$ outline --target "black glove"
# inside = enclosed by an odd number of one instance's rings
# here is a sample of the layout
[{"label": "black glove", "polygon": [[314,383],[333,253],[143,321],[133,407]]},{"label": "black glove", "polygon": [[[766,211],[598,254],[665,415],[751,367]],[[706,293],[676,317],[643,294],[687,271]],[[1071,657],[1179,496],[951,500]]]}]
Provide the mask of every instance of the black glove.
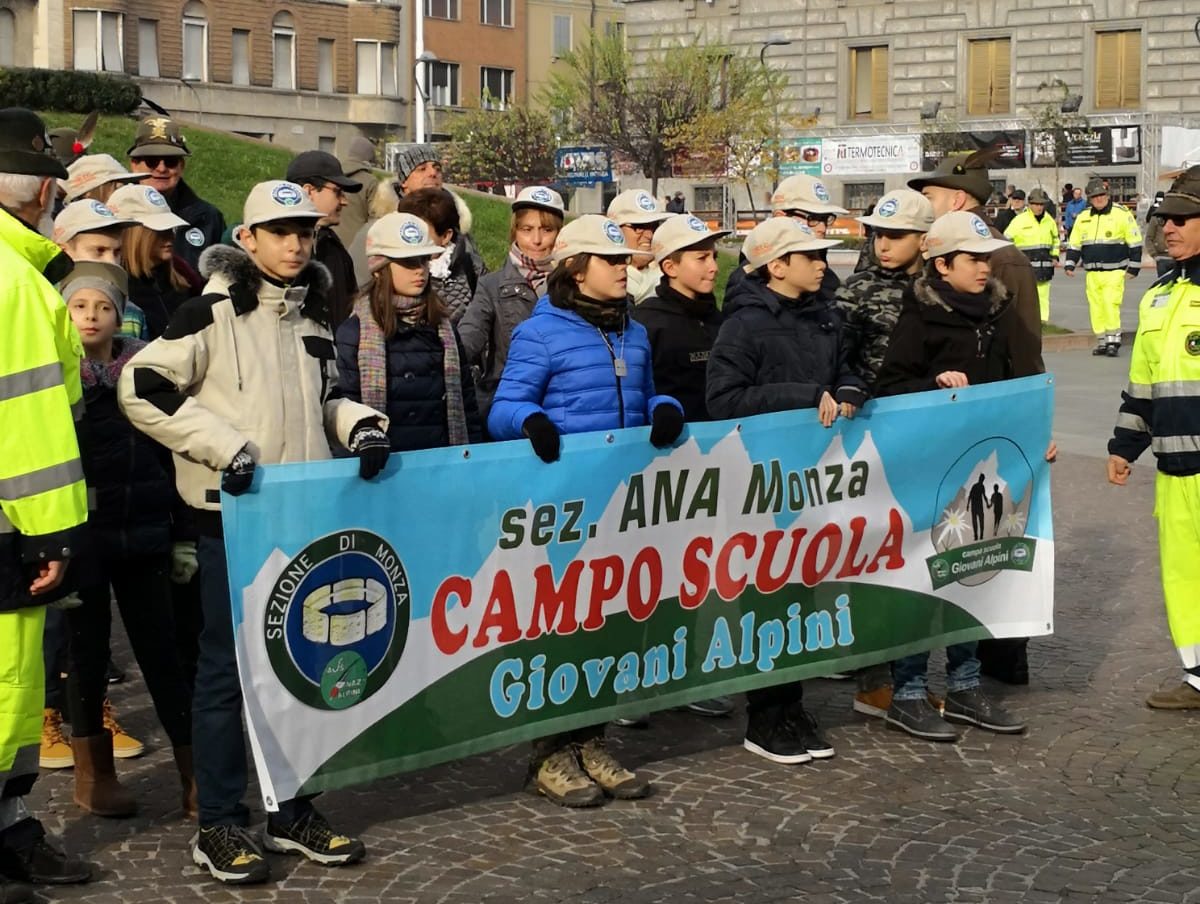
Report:
[{"label": "black glove", "polygon": [[223,473],[221,484],[223,490],[230,495],[237,496],[241,495],[249,490],[253,481],[256,464],[247,447],[243,447],[234,457]]},{"label": "black glove", "polygon": [[359,458],[361,478],[367,480],[374,478],[385,468],[391,452],[390,441],[387,435],[381,430],[377,421],[372,418],[360,422],[352,430],[348,446],[349,450]]},{"label": "black glove", "polygon": [[523,424],[523,432],[529,439],[535,453],[542,460],[548,464],[559,460],[560,450],[560,438],[557,430],[547,415],[543,413],[537,413],[528,417]]},{"label": "black glove", "polygon": [[661,403],[655,409],[652,416],[652,423],[650,435],[650,442],[657,448],[666,448],[672,445],[679,437],[683,430],[685,422],[682,412],[673,405],[666,403]]}]

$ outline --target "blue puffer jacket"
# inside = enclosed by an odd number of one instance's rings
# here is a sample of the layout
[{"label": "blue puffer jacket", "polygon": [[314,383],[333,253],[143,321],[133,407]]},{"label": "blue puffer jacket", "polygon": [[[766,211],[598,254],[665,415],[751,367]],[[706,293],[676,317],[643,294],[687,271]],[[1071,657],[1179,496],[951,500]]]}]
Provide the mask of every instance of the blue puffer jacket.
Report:
[{"label": "blue puffer jacket", "polygon": [[526,418],[544,412],[562,435],[648,425],[658,405],[671,404],[683,411],[676,399],[655,395],[650,348],[645,327],[630,319],[623,336],[609,331],[608,340],[627,363],[627,376],[617,378],[614,368],[614,360],[599,331],[576,313],[553,306],[547,297],[540,298],[530,318],[516,328],[488,419],[488,429],[494,440],[520,439]]}]

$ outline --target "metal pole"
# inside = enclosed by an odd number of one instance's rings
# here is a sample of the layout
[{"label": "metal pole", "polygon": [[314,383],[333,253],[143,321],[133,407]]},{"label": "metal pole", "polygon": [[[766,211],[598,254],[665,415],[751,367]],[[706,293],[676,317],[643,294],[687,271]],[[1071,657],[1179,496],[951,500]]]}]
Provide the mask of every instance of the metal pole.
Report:
[{"label": "metal pole", "polygon": [[781,140],[779,114],[779,102],[774,90],[773,83],[766,65],[765,56],[767,49],[772,46],[788,46],[792,41],[779,38],[772,38],[763,42],[759,54],[761,67],[768,80],[768,93],[772,106],[774,139],[772,143],[772,195],[778,189],[780,160],[779,147]]},{"label": "metal pole", "polygon": [[[414,110],[414,123],[415,139],[417,143],[424,143],[426,139],[425,121],[427,104],[423,89],[416,73],[416,64],[414,64],[414,73],[417,101]],[[414,4],[414,58],[419,63],[424,50],[423,20],[424,16],[424,0],[417,0]]]}]

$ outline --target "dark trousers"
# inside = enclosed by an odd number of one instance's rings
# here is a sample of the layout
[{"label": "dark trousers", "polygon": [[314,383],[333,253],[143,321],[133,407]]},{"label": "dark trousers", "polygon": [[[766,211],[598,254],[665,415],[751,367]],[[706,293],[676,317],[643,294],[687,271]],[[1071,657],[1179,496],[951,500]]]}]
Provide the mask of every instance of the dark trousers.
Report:
[{"label": "dark trousers", "polygon": [[803,685],[801,681],[796,681],[764,688],[747,691],[747,711],[750,716],[774,707],[789,706],[802,703],[803,695]]},{"label": "dark trousers", "polygon": [[171,583],[171,597],[175,626],[175,648],[182,676],[190,697],[194,688],[199,648],[199,638],[203,624],[199,574],[186,584]]},{"label": "dark trousers", "polygon": [[[193,757],[199,804],[199,822],[202,827],[221,825],[248,825],[249,811],[242,801],[249,781],[242,721],[242,694],[237,665],[230,594],[224,545],[222,538],[200,537],[197,548],[203,619],[193,701]],[[280,803],[279,813],[271,817],[285,823],[291,822],[312,806],[308,797]]]},{"label": "dark trousers", "polygon": [[68,668],[69,631],[67,625],[66,613],[52,606],[46,608],[46,617],[43,638],[43,656],[45,667],[45,708],[65,711],[67,703],[66,686],[62,676]]},{"label": "dark trousers", "polygon": [[105,581],[80,588],[81,606],[66,612],[70,635],[70,668],[67,683],[73,737],[87,737],[103,732],[102,709],[107,692],[107,667],[112,619],[111,595],[115,597],[135,657],[161,723],[174,747],[191,744],[191,723],[190,702],[175,656],[167,556],[129,558],[105,563],[110,573]]}]

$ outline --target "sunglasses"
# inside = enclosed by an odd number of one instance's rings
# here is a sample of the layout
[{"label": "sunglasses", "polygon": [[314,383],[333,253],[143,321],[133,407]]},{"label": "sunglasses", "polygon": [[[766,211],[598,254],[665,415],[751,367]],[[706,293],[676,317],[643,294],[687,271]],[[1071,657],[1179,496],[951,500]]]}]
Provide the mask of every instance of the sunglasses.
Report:
[{"label": "sunglasses", "polygon": [[630,264],[632,259],[632,255],[596,255],[613,267],[626,266]]},{"label": "sunglasses", "polygon": [[1178,228],[1182,228],[1190,220],[1200,217],[1200,213],[1196,214],[1182,215],[1172,215],[1154,214],[1157,218],[1162,219],[1165,223],[1169,223]]},{"label": "sunglasses", "polygon": [[783,211],[788,217],[798,219],[805,220],[809,226],[823,225],[827,225],[833,221],[833,215],[823,214],[813,214],[803,211],[794,209]]},{"label": "sunglasses", "polygon": [[183,156],[144,156],[136,159],[152,170],[156,169],[161,165],[169,169],[174,169],[182,165],[183,160]]}]

